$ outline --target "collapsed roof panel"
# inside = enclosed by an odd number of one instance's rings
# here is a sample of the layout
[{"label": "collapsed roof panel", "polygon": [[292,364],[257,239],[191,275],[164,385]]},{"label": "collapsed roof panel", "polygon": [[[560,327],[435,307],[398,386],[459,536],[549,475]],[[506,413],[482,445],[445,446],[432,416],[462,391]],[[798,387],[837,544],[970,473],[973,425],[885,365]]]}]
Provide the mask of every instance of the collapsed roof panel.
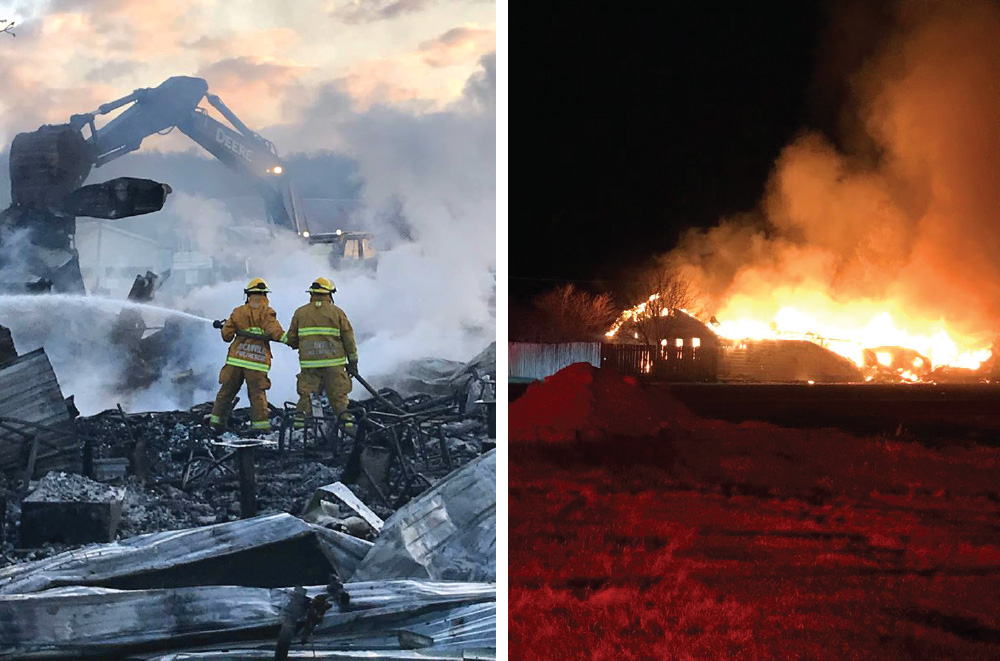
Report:
[{"label": "collapsed roof panel", "polygon": [[[62,588],[33,594],[0,596],[0,654],[29,659],[65,654],[105,658],[133,652],[185,648],[188,654],[216,652],[199,658],[254,658],[252,651],[274,653],[275,641],[293,590],[219,586],[149,590],[123,591],[100,588]],[[308,650],[356,650],[367,658],[394,658],[372,650],[411,650],[413,641],[422,641],[425,650],[487,650],[496,646],[495,586],[487,584],[404,581],[380,581],[350,584],[350,606],[333,605],[316,629]],[[312,587],[305,593],[311,598],[322,594],[324,588]],[[158,658],[198,658],[178,653]],[[244,649],[238,652],[231,647],[235,641]],[[395,658],[440,658],[432,655]],[[293,648],[302,645],[297,636]]]},{"label": "collapsed roof panel", "polygon": [[334,571],[347,578],[373,544],[344,534],[314,526],[288,514],[276,514],[210,526],[142,535],[116,543],[93,546],[60,554],[46,559],[0,569],[0,595],[30,593],[61,586],[95,586],[129,589],[180,587],[203,585],[237,585],[259,587],[276,587],[325,583]]},{"label": "collapsed roof panel", "polygon": [[358,567],[351,580],[359,581],[400,578],[475,581],[496,581],[496,451],[493,450],[455,471],[419,497],[411,501],[388,519],[373,548]]},{"label": "collapsed roof panel", "polygon": [[31,452],[31,446],[37,437],[37,446],[33,475],[39,476],[53,470],[82,471],[82,456],[70,414],[53,369],[44,350],[40,348],[0,366],[0,473],[24,472]]},{"label": "collapsed roof panel", "polygon": [[[495,650],[450,650],[418,651],[414,650],[342,651],[310,649],[288,652],[287,659],[318,659],[330,661],[495,661],[496,656]],[[274,651],[266,649],[251,650],[234,648],[221,651],[172,653],[149,658],[148,661],[227,661],[237,656],[241,659],[261,659],[270,660],[274,658]]]},{"label": "collapsed roof panel", "polygon": [[814,381],[820,383],[863,382],[863,375],[852,361],[828,349],[806,340],[765,340],[724,341],[718,372],[719,379],[725,381],[794,382]]}]

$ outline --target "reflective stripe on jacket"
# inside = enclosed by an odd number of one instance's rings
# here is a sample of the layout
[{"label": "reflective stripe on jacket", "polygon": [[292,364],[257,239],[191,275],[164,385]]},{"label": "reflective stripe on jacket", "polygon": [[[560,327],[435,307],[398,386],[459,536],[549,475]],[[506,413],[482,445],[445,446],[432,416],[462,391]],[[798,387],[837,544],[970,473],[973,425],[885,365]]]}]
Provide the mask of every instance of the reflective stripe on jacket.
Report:
[{"label": "reflective stripe on jacket", "polygon": [[345,366],[349,360],[357,360],[357,348],[351,323],[342,309],[335,305],[327,295],[312,295],[309,303],[297,309],[293,315],[287,335],[287,342],[291,347],[299,350],[299,360],[301,368],[315,368]]},{"label": "reflective stripe on jacket", "polygon": [[282,341],[285,333],[277,319],[275,311],[270,307],[268,299],[261,295],[251,295],[247,303],[234,309],[224,324],[221,333],[224,341],[231,342],[226,363],[235,367],[264,372],[268,372],[271,364],[271,352],[268,340],[235,335],[237,330],[241,330],[266,335],[274,341]]}]

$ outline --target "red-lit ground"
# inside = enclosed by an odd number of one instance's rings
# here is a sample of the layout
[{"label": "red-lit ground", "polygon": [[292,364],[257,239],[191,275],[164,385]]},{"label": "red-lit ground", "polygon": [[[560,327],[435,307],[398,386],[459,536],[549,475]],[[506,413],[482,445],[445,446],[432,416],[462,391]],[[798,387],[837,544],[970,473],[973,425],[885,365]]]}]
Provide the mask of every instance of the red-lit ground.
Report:
[{"label": "red-lit ground", "polygon": [[[695,417],[657,393],[652,401],[670,425],[656,435],[642,438],[606,437],[541,443],[512,440],[510,451],[510,658],[524,659],[775,658],[826,659],[1000,659],[1000,449],[946,444],[932,449],[908,440],[857,437],[837,430],[793,430],[755,422],[734,424]],[[511,428],[530,431],[542,412],[530,393],[511,406]],[[588,390],[593,413],[602,397],[596,383],[567,387]]]}]

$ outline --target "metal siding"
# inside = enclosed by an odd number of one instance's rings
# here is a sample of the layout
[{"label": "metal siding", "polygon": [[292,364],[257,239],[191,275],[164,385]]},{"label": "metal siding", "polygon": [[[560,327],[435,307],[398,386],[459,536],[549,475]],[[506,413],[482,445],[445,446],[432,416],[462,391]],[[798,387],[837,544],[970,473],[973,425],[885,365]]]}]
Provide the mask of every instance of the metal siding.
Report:
[{"label": "metal siding", "polygon": [[575,362],[585,362],[599,368],[601,364],[601,344],[597,342],[580,343],[541,344],[508,342],[508,377],[531,378],[540,380]]},{"label": "metal siding", "polygon": [[[53,369],[43,349],[37,349],[0,367],[0,416],[48,426],[67,433],[63,435],[41,431],[35,474],[40,475],[50,470],[79,470],[82,459],[71,419]],[[24,470],[31,444],[20,435],[5,429],[0,429],[0,471]],[[30,433],[34,430],[29,427],[24,430]]]}]

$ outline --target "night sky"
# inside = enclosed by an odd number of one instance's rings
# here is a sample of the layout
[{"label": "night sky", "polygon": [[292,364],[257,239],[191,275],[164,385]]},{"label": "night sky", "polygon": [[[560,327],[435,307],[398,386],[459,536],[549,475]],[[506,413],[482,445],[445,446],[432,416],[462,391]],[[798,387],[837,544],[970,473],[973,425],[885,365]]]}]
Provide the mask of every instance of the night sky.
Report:
[{"label": "night sky", "polygon": [[[817,128],[834,134],[842,88],[816,85],[824,72],[820,65],[831,48],[830,16],[844,4],[798,2],[736,3],[670,3],[652,12],[643,5],[607,5],[598,11],[580,10],[573,17],[547,3],[538,6],[551,13],[534,16],[529,41],[541,45],[543,54],[517,75],[516,96],[520,112],[512,113],[511,192],[509,257],[512,299],[518,303],[560,282],[572,282],[591,291],[618,291],[627,268],[672,248],[686,227],[714,225],[721,216],[755,208],[773,163],[783,147],[803,128]],[[513,52],[519,49],[516,29]]]}]

